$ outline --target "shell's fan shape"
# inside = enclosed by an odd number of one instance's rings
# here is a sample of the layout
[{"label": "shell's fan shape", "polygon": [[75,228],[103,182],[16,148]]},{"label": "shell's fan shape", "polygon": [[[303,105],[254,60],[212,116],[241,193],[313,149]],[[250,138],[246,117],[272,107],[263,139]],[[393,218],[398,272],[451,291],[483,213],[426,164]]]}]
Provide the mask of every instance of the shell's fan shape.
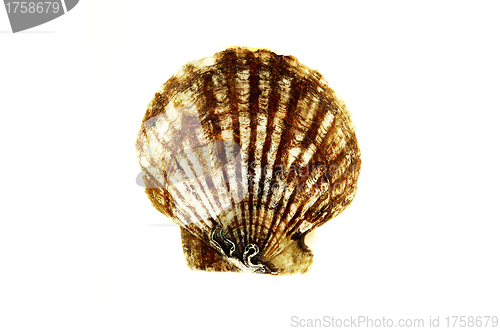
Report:
[{"label": "shell's fan shape", "polygon": [[138,137],[136,145],[147,195],[156,209],[180,225],[184,252],[189,266],[194,269],[217,271],[245,271],[274,274],[287,274],[307,271],[312,263],[312,254],[304,242],[305,235],[343,211],[355,197],[361,161],[353,124],[347,108],[319,73],[301,64],[293,56],[281,56],[267,50],[252,50],[236,47],[218,53],[211,57],[188,63],[162,86],[148,106]]}]

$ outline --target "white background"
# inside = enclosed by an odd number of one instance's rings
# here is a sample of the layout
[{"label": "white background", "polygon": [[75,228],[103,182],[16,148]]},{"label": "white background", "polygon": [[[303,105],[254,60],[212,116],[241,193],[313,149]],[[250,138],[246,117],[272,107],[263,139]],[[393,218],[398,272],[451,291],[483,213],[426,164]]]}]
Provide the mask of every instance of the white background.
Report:
[{"label": "white background", "polygon": [[[500,315],[499,141],[500,86],[498,1],[410,1],[204,2],[107,0],[90,2],[82,1],[69,13],[53,21],[19,34],[11,34],[6,13],[0,9],[0,55],[1,165],[2,187],[0,235],[0,330],[198,330],[210,325],[222,330],[291,330],[291,317],[308,318],[367,316],[371,318],[415,319],[441,316],[441,327],[447,315]],[[315,260],[310,274],[284,277],[190,271],[185,267],[178,228],[153,208],[135,178],[140,170],[133,145],[146,108],[155,91],[186,62],[210,55],[232,45],[269,48],[297,57],[302,63],[321,72],[349,107],[355,124],[363,161],[357,197],[345,212],[316,231]]]}]

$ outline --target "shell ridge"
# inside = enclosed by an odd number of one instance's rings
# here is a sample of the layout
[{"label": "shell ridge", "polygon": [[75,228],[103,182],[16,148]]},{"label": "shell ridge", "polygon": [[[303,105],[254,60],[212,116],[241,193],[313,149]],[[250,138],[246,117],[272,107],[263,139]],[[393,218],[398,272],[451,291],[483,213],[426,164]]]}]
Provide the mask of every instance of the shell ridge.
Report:
[{"label": "shell ridge", "polygon": [[[270,233],[277,233],[279,228],[283,226],[284,222],[280,221],[284,215],[287,215],[291,207],[291,204],[296,194],[296,185],[297,179],[290,175],[288,176],[292,178],[291,185],[286,187],[282,205],[275,222],[273,223],[273,227],[271,228]],[[269,236],[268,249],[266,248],[265,256],[269,257],[273,254],[274,250],[274,245],[277,239],[277,235],[273,237]]]},{"label": "shell ridge", "polygon": [[[278,239],[276,238],[271,241],[271,234],[276,233],[275,229],[280,227],[279,223],[286,222],[282,217],[289,209],[288,201],[291,196],[292,195],[282,194],[283,190],[279,190],[274,193],[281,193],[281,199],[279,199],[278,204],[282,203],[285,209],[280,210],[279,215],[281,216],[274,218],[271,224],[271,228],[268,232],[268,234],[266,237],[266,242],[270,241],[269,244],[271,246],[270,251],[271,253],[274,248],[272,248],[273,243]],[[287,116],[284,118],[295,118],[295,116],[299,102],[299,100],[306,99],[307,95],[302,95],[302,88],[300,94],[296,100],[291,100],[294,102],[287,102],[290,100],[286,99],[288,107],[286,112]],[[294,139],[284,139],[282,138],[281,142],[283,142],[284,146],[280,145],[280,150],[284,150],[284,155],[291,155],[290,151],[297,147],[295,142],[294,144]],[[292,137],[297,130],[293,125],[291,120],[290,123],[287,123],[289,130],[286,130],[288,136],[283,138]],[[295,191],[295,181],[287,180],[286,189],[287,189],[292,185]],[[284,171],[290,174],[293,174],[289,171],[291,167],[286,164],[284,166]]]},{"label": "shell ridge", "polygon": [[[248,116],[250,121],[248,129],[250,135],[248,156],[247,163],[247,183],[249,195],[247,207],[245,207],[246,215],[248,215],[245,221],[245,233],[244,240],[241,245],[245,247],[250,243],[252,239],[250,236],[252,232],[251,225],[256,216],[256,202],[254,198],[255,180],[257,173],[255,167],[256,161],[257,138],[258,116],[255,115],[259,113],[260,103],[260,96],[258,92],[258,87],[260,84],[260,77],[256,71],[252,70],[250,72],[250,87],[253,92],[250,93],[249,100]],[[252,69],[257,69],[260,73],[261,67],[259,61],[256,61],[256,66]]]},{"label": "shell ridge", "polygon": [[[200,205],[204,212],[204,214],[200,215],[197,210],[195,213],[196,219],[190,221],[205,223],[203,220],[210,216],[215,216],[210,211],[207,206],[207,202],[210,204],[209,200],[203,201],[207,198],[203,198],[202,195],[206,197],[203,186],[200,184],[200,180],[199,176],[197,176],[195,167],[192,159],[188,157],[185,151],[181,149],[178,154],[178,155],[183,157],[183,159],[187,161],[185,166],[180,165],[179,161],[177,156],[173,157],[178,167],[181,167],[183,170],[182,176],[184,180],[182,183],[186,192],[190,195],[194,200],[200,202],[196,205]],[[171,185],[173,183],[168,183]],[[189,170],[189,173],[186,171]],[[191,175],[192,181],[190,178]]]},{"label": "shell ridge", "polygon": [[[255,173],[253,197],[254,205],[254,218],[251,222],[256,225],[251,242],[254,243],[261,238],[261,232],[265,226],[264,207],[261,203],[263,193],[265,178],[265,174],[264,170],[267,166],[266,159],[263,154],[269,147],[271,138],[269,127],[271,123],[270,118],[276,111],[276,105],[275,101],[278,93],[278,86],[275,84],[276,78],[272,71],[268,74],[263,74],[269,71],[261,71],[259,74],[259,105],[258,112],[256,116],[259,120],[259,124],[256,129],[258,131],[257,136],[258,141],[256,141],[257,148],[256,152]],[[260,208],[256,207],[260,205]]]},{"label": "shell ridge", "polygon": [[282,64],[284,57],[271,53],[268,58],[268,63],[266,66],[266,71],[271,73],[268,76],[270,81],[267,85],[269,90],[267,104],[269,105],[267,113],[268,120],[266,128],[268,132],[264,145],[264,149],[268,151],[265,160],[264,172],[259,184],[259,188],[261,204],[260,217],[263,223],[257,236],[260,238],[263,237],[262,244],[263,251],[265,251],[268,240],[274,234],[270,230],[277,219],[274,217],[274,211],[270,210],[267,202],[271,199],[270,188],[272,184],[271,178],[279,161],[282,149],[278,147],[285,143],[280,124],[286,129],[286,118],[292,116],[294,103],[289,101],[291,100],[290,92],[295,80],[293,74],[289,70],[283,69]]},{"label": "shell ridge", "polygon": [[[262,250],[265,251],[268,240],[273,234],[271,230],[273,223],[278,220],[275,218],[269,218],[270,212],[267,202],[270,198],[269,189],[271,185],[271,176],[274,171],[275,165],[278,159],[278,146],[284,141],[281,132],[274,134],[276,132],[275,128],[281,118],[286,118],[293,111],[293,107],[290,101],[290,92],[293,80],[279,80],[275,70],[272,70],[270,86],[276,87],[271,89],[269,102],[271,106],[268,112],[268,116],[275,119],[273,121],[269,121],[267,129],[270,132],[268,141],[266,143],[268,151],[273,146],[277,147],[270,153],[268,152],[266,158],[266,173],[258,188],[262,189],[261,204],[261,217],[264,223],[269,223],[259,229],[262,231],[266,230],[264,234],[258,232],[258,237],[265,236],[262,245]],[[274,61],[274,56],[271,60]]]},{"label": "shell ridge", "polygon": [[[229,112],[234,115],[234,119],[231,117],[231,130],[233,134],[232,139],[234,141],[240,146],[240,154],[246,153],[246,150],[243,150],[241,139],[241,136],[235,133],[240,131],[241,124],[240,121],[240,116],[237,116],[239,108],[241,104],[240,97],[235,91],[234,86],[238,84],[235,82],[237,78],[235,66],[221,66],[221,72],[228,92]],[[239,224],[243,223],[243,215],[244,211],[240,203],[234,203],[233,208],[236,212],[236,219],[227,222]],[[241,193],[241,197],[240,201],[244,199],[243,195],[247,195],[246,188],[243,182],[247,180],[243,176],[243,171],[239,185],[237,182],[235,189]],[[241,242],[243,239],[244,232],[237,232],[233,234],[237,238],[236,242]],[[235,54],[233,53],[229,53],[224,56],[230,58],[234,58]],[[231,224],[227,223],[229,227]]]},{"label": "shell ridge", "polygon": [[[305,214],[310,210],[312,206],[316,204],[324,193],[317,185],[318,181],[322,178],[323,172],[320,170],[315,170],[316,174],[314,177],[309,177],[304,184],[307,186],[298,193],[302,195],[302,200],[297,201],[298,207],[296,211],[300,211],[300,214],[294,213],[288,223],[289,229],[286,235],[289,235],[295,231],[301,224],[304,219]],[[311,192],[311,188],[316,188],[312,193]]]},{"label": "shell ridge", "polygon": [[239,118],[241,139],[245,138],[241,151],[245,150],[245,154],[242,153],[242,172],[247,175],[243,179],[247,194],[247,201],[240,206],[244,212],[244,218],[242,222],[239,226],[241,234],[241,243],[244,248],[249,244],[250,222],[253,216],[253,201],[250,195],[252,187],[252,181],[251,170],[248,166],[254,161],[255,157],[254,150],[255,152],[256,132],[252,128],[256,117],[252,115],[258,107],[259,95],[257,92],[259,87],[259,73],[261,64],[259,59],[254,53],[250,53],[248,60],[249,66],[249,77],[248,75],[249,94],[247,102],[239,105],[241,111]]}]

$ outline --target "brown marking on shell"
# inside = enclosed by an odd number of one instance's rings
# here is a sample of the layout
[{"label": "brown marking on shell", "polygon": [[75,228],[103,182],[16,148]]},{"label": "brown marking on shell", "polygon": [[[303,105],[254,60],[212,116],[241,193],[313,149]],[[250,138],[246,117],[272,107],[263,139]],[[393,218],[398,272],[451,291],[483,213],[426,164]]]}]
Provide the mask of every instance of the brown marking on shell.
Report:
[{"label": "brown marking on shell", "polygon": [[[278,55],[268,50],[251,50],[247,48],[231,48],[204,59],[188,63],[162,86],[148,106],[136,145],[148,197],[156,208],[183,228],[184,251],[190,266],[201,269],[218,270],[214,265],[221,265],[220,271],[239,270],[280,274],[307,271],[312,261],[312,255],[303,242],[306,234],[336,216],[348,206],[355,196],[361,161],[353,124],[347,108],[319,73],[300,64],[295,57]],[[203,257],[185,245],[193,244],[194,237],[201,241],[197,246],[205,252],[210,246],[224,262],[216,263],[212,254],[210,267],[204,268],[202,262],[191,262]]]}]

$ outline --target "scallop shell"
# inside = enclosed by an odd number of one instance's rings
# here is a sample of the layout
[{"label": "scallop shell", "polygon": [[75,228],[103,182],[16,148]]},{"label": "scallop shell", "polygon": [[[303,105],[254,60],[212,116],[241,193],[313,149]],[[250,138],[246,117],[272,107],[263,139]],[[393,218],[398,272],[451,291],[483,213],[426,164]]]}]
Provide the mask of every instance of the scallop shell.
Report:
[{"label": "scallop shell", "polygon": [[147,195],[156,209],[180,225],[184,252],[189,267],[208,271],[247,271],[260,273],[283,274],[306,272],[312,263],[312,254],[303,240],[309,232],[336,216],[348,206],[355,196],[361,161],[353,124],[347,108],[319,73],[303,65],[295,57],[278,55],[268,50],[252,51],[246,48],[234,47],[200,60],[188,63],[162,86],[148,106],[138,137],[136,145]]}]

